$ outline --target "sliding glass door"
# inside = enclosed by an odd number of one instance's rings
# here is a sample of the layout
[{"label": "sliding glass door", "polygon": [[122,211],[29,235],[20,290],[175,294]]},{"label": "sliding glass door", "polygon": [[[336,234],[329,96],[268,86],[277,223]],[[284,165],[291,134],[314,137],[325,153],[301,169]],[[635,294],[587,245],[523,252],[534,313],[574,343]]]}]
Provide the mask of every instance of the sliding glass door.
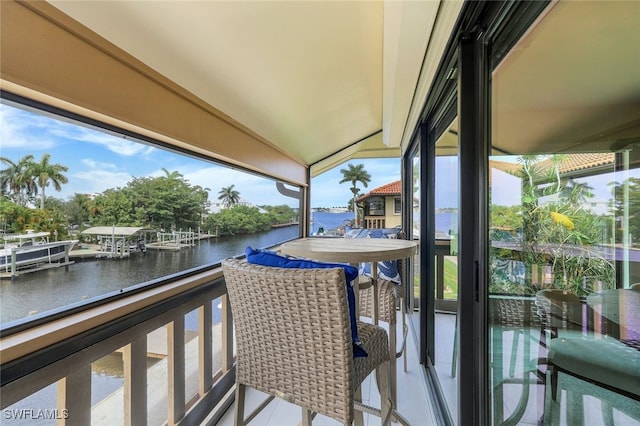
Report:
[{"label": "sliding glass door", "polygon": [[434,201],[430,209],[434,219],[434,225],[429,236],[434,245],[434,265],[432,278],[433,288],[434,350],[432,356],[432,361],[452,420],[457,424],[458,412],[458,389],[459,383],[457,379],[458,353],[457,319],[459,282],[458,278],[459,198],[459,159],[457,121],[455,119],[437,139],[435,145],[435,172]]},{"label": "sliding glass door", "polygon": [[415,293],[420,311],[420,354],[445,423],[506,425],[525,424],[609,424],[640,425],[640,350],[640,197],[640,62],[638,54],[640,3],[623,1],[547,2],[467,2],[425,104],[413,146],[422,149],[412,160],[421,165],[417,179],[421,253],[418,263],[420,274]]},{"label": "sliding glass door", "polygon": [[489,185],[488,204],[488,282],[489,384],[492,424],[640,424],[640,354],[637,343],[640,338],[640,292],[629,289],[640,277],[640,127],[638,119],[640,100],[640,58],[638,49],[640,8],[637,2],[560,2],[551,4],[492,72],[491,92],[491,154],[488,158]]}]

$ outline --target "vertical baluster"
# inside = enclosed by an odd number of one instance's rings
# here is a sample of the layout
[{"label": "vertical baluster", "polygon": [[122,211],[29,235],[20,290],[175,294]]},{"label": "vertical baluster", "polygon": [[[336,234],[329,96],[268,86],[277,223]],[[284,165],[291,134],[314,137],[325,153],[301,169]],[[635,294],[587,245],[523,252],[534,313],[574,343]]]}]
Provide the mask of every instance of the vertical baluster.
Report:
[{"label": "vertical baluster", "polygon": [[185,413],[185,324],[184,315],[179,314],[168,326],[168,394],[169,400],[168,425],[175,425],[181,420]]},{"label": "vertical baluster", "polygon": [[230,305],[229,304],[227,295],[223,295],[221,298],[222,316],[222,342],[223,346],[222,351],[222,372],[225,373],[230,370],[233,365],[233,322]]},{"label": "vertical baluster", "polygon": [[199,322],[199,393],[202,397],[211,387],[213,382],[212,363],[213,352],[212,337],[212,302],[210,299],[202,306],[198,308]]},{"label": "vertical baluster", "polygon": [[147,424],[147,334],[138,337],[129,344],[124,347],[123,357],[124,371],[124,421],[126,426],[142,425]]},{"label": "vertical baluster", "polygon": [[91,364],[86,364],[80,366],[64,378],[58,381],[57,392],[57,426],[84,426],[91,423]]}]

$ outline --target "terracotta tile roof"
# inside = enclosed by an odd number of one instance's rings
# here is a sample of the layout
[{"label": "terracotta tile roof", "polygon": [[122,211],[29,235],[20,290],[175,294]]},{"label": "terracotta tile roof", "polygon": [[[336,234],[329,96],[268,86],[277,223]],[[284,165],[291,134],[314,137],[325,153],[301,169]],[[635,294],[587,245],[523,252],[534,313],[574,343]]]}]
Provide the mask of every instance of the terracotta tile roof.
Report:
[{"label": "terracotta tile roof", "polygon": [[[568,154],[562,160],[559,165],[559,171],[561,175],[569,174],[581,171],[609,165],[613,166],[615,159],[615,153],[582,153],[578,154]],[[490,160],[489,164],[491,168],[501,170],[513,174],[517,173],[522,166],[521,164]],[[553,168],[553,161],[547,158],[535,164],[541,170],[549,170]]]},{"label": "terracotta tile roof", "polygon": [[[583,170],[609,165],[613,166],[615,159],[615,153],[585,153],[583,154],[569,154],[561,161],[559,170],[561,174],[566,174]],[[356,202],[360,202],[374,196],[384,196],[401,195],[401,181],[399,180],[384,185],[374,189],[364,195],[357,198]],[[515,174],[522,167],[520,163],[515,163],[492,160],[489,161],[490,168],[501,170],[508,173]],[[553,167],[553,162],[549,158],[536,163],[540,168],[546,170]]]},{"label": "terracotta tile roof", "polygon": [[[601,166],[609,165],[613,166],[615,159],[615,153],[587,153],[583,154],[569,154],[562,160],[559,166],[559,173],[564,174],[589,169]],[[551,159],[547,159],[538,163],[541,168],[545,169],[549,169],[553,167],[553,163]]]},{"label": "terracotta tile roof", "polygon": [[356,202],[359,202],[365,199],[375,196],[382,196],[401,195],[401,181],[399,180],[384,185],[374,189],[367,193],[368,194],[363,195],[356,199]]}]

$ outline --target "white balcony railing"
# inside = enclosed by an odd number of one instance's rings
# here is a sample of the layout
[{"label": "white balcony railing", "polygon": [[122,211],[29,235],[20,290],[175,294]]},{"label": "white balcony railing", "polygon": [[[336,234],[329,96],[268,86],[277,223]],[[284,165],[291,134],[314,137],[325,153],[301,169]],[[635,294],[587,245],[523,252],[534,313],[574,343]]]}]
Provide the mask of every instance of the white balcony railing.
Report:
[{"label": "white balcony railing", "polygon": [[[198,424],[225,399],[234,383],[232,317],[226,298],[226,291],[220,269],[211,269],[174,278],[151,289],[142,291],[22,330],[5,334],[0,340],[2,361],[1,418],[28,421],[36,418],[63,425],[112,424],[138,425],[185,424]],[[122,386],[97,402],[92,396],[95,386],[92,368],[97,361],[114,354],[122,361]],[[221,321],[213,323],[213,309],[220,305]],[[197,330],[184,328],[186,321],[197,324]]]}]

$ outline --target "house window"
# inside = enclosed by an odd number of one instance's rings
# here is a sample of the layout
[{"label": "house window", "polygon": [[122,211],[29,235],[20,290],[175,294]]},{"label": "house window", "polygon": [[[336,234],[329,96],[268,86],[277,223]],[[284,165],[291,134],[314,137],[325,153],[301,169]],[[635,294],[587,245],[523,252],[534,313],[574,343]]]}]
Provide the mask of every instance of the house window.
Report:
[{"label": "house window", "polygon": [[394,199],[394,214],[401,214],[402,205],[401,204],[401,198],[399,197],[395,198]]},{"label": "house window", "polygon": [[369,203],[369,215],[372,216],[384,216],[385,212],[385,208],[384,201],[382,198],[373,198]]}]

